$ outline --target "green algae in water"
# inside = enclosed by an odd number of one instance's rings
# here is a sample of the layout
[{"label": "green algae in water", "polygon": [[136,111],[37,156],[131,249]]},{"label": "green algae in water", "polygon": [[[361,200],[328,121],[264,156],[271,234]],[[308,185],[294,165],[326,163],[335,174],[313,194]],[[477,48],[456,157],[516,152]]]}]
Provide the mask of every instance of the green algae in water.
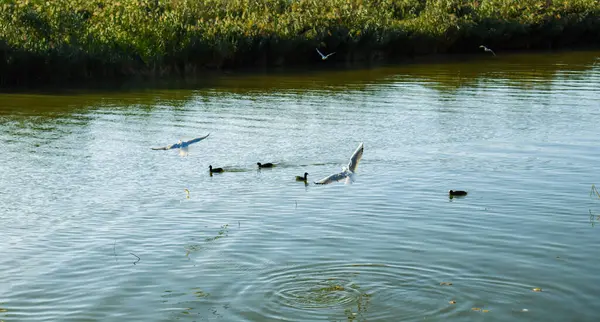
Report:
[{"label": "green algae in water", "polygon": [[297,306],[294,304],[300,304],[305,307],[309,307],[313,308],[320,307],[329,307],[358,302],[362,295],[359,290],[358,286],[354,284],[349,285],[348,281],[336,279],[327,279],[319,281],[299,281],[299,283],[308,285],[300,285],[294,289],[287,291],[287,295],[288,304],[292,306]]},{"label": "green algae in water", "polygon": [[224,224],[226,225],[221,226],[221,228],[219,231],[217,236],[206,238],[205,241],[210,242],[210,241],[214,241],[227,236],[228,230],[228,224]]},{"label": "green algae in water", "polygon": [[165,294],[161,295],[161,298],[172,298],[179,297],[185,295],[185,293],[173,293],[172,291],[168,290],[163,292],[167,294]]},{"label": "green algae in water", "polygon": [[193,294],[198,298],[204,298],[209,296],[210,294],[203,291],[199,288],[193,288],[194,293]]},{"label": "green algae in water", "polygon": [[[228,230],[228,224],[224,224],[226,225],[221,226],[221,228],[216,236],[212,237],[205,238],[205,242],[212,242],[227,236]],[[185,246],[186,253],[186,257],[190,255],[190,253],[196,252],[202,250],[203,246],[200,244],[191,244]]]},{"label": "green algae in water", "polygon": [[372,294],[363,293],[356,302],[356,310],[353,308],[348,308],[343,311],[349,321],[355,321],[355,320],[363,317],[367,312],[369,307],[370,301]]},{"label": "green algae in water", "polygon": [[594,195],[596,195],[599,199],[600,197],[600,192],[599,192],[594,184],[593,183],[591,189],[590,193],[590,197]]}]

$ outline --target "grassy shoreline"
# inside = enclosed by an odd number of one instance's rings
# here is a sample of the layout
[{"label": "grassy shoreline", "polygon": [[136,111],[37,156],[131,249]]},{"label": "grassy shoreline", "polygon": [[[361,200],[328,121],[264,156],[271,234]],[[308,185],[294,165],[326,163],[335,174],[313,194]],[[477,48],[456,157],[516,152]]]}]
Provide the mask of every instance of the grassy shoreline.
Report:
[{"label": "grassy shoreline", "polygon": [[0,6],[0,87],[75,82],[83,80],[149,78],[185,75],[202,75],[206,70],[312,64],[320,61],[316,47],[325,52],[337,52],[330,59],[334,62],[386,61],[432,54],[481,52],[479,45],[483,44],[495,50],[555,49],[600,45],[600,0],[429,0],[191,0],[53,0],[5,0]]}]

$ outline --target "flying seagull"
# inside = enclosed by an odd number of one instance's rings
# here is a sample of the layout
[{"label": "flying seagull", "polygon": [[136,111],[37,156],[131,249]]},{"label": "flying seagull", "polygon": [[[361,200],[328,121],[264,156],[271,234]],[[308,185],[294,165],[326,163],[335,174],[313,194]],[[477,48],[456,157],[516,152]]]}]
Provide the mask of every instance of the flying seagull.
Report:
[{"label": "flying seagull", "polygon": [[334,52],[330,53],[327,55],[325,55],[318,50],[318,48],[315,48],[317,52],[318,52],[322,59],[323,60],[329,59],[328,58],[332,55],[336,53]]},{"label": "flying seagull", "polygon": [[483,51],[490,52],[495,56],[496,56],[496,55],[493,50],[490,49],[485,46],[481,45],[480,44],[479,48],[483,48],[485,50]]},{"label": "flying seagull", "polygon": [[181,149],[180,152],[187,152],[187,149],[189,145],[200,141],[206,138],[210,135],[210,133],[205,136],[196,138],[188,141],[183,141],[179,140],[178,143],[170,145],[163,147],[156,148],[152,148],[152,150],[162,150]]},{"label": "flying seagull", "polygon": [[314,184],[327,184],[340,181],[346,178],[346,183],[349,183],[352,178],[361,159],[364,151],[364,146],[362,141],[351,157],[347,167],[343,167],[341,172],[333,174],[318,181]]}]

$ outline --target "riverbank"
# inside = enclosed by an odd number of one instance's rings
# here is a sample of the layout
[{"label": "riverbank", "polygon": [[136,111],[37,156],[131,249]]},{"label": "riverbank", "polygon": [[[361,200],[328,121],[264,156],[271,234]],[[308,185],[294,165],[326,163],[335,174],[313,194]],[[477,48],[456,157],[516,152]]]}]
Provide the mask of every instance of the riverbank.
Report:
[{"label": "riverbank", "polygon": [[336,52],[326,63],[348,63],[395,60],[432,54],[471,53],[483,50],[478,47],[483,44],[498,51],[565,48],[600,45],[600,3],[594,0],[574,0],[561,2],[546,0],[503,1],[499,0],[463,1],[382,0],[378,1],[312,0],[289,1],[285,0],[207,0],[202,2],[178,0],[67,1],[9,1],[0,6],[0,87],[107,79],[149,78],[184,75],[200,75],[207,70],[278,66],[297,66],[320,63],[321,59],[314,49],[319,47],[324,53]]}]

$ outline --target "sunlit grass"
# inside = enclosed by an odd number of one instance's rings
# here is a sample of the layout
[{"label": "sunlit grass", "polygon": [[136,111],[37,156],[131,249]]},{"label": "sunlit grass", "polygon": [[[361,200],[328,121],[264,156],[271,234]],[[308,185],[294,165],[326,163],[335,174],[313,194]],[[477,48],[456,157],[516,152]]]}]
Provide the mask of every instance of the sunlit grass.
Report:
[{"label": "sunlit grass", "polygon": [[4,0],[0,6],[0,59],[0,83],[31,81],[54,73],[61,78],[76,78],[137,75],[161,75],[191,73],[205,67],[214,68],[240,66],[301,63],[320,59],[315,51],[315,47],[337,52],[335,59],[344,60],[369,59],[375,57],[447,52],[473,52],[483,43],[497,50],[503,48],[529,48],[600,42],[600,2],[596,0],[549,1],[545,0],[308,0],[71,0]]}]

